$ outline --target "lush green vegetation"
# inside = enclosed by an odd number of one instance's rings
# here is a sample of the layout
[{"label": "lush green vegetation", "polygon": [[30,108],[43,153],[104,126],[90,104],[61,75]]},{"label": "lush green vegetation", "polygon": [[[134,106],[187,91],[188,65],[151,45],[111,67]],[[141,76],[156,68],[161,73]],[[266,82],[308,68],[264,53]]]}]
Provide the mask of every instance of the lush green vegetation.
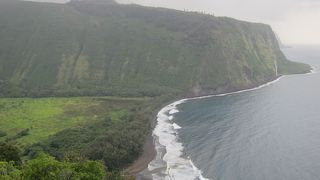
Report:
[{"label": "lush green vegetation", "polygon": [[13,162],[16,164],[20,163],[21,162],[20,155],[20,151],[17,147],[12,144],[1,142],[0,143],[0,161]]},{"label": "lush green vegetation", "polygon": [[[58,161],[53,157],[42,153],[38,155],[35,159],[30,160],[22,164],[23,163],[18,164],[14,161],[0,161],[0,179],[9,180],[68,180],[99,180],[107,179],[123,180],[127,178],[121,176],[118,172],[110,172],[106,171],[102,163],[98,161],[92,161],[76,156],[77,158],[66,159],[62,161]],[[0,156],[4,153],[0,152]],[[4,148],[1,149],[4,150]]]},{"label": "lush green vegetation", "polygon": [[276,74],[275,61],[279,66],[279,74],[309,72],[309,66],[296,64],[286,60],[279,48],[274,34],[269,26],[261,24],[249,23],[227,18],[223,18],[197,13],[177,11],[168,9],[144,7],[135,5],[124,5],[92,0],[90,1],[79,1],[66,4],[58,4],[12,1],[0,1],[0,96],[84,96],[112,95],[123,96],[153,96],[170,93],[189,93],[193,95],[207,93],[216,93],[259,84],[274,78]]},{"label": "lush green vegetation", "polygon": [[83,125],[86,123],[96,120],[93,113],[86,113],[81,112],[81,109],[86,109],[93,108],[96,103],[84,98],[75,98],[71,99],[63,98],[30,99],[0,99],[0,116],[1,122],[0,127],[1,131],[8,134],[0,139],[15,140],[20,143],[26,145],[34,143],[46,138],[50,135],[52,135],[66,128]]},{"label": "lush green vegetation", "polygon": [[[40,98],[36,99],[26,98],[6,98],[0,99],[0,130],[7,135],[0,138],[4,143],[0,143],[0,161],[7,162],[1,165],[12,170],[12,176],[15,176],[18,171],[25,177],[25,169],[43,153],[46,153],[58,159],[53,162],[58,163],[53,179],[58,175],[66,171],[64,168],[78,169],[77,164],[64,164],[65,159],[87,159],[101,162],[108,171],[108,176],[121,177],[121,171],[130,165],[142,153],[143,147],[146,137],[150,132],[150,118],[157,105],[158,100],[149,98],[128,98],[106,97],[83,97],[81,98]],[[10,161],[15,162],[15,168],[11,167]],[[28,175],[28,179],[37,179],[32,177]],[[46,156],[45,158],[54,159]],[[44,175],[43,177],[50,178]]]},{"label": "lush green vegetation", "polygon": [[39,151],[44,151],[62,160],[66,154],[73,153],[77,153],[94,160],[102,160],[107,167],[112,170],[125,168],[137,158],[142,151],[144,142],[147,134],[150,128],[149,122],[151,111],[150,107],[133,107],[129,110],[115,110],[110,113],[101,120],[97,122],[88,124],[87,126],[71,128],[63,130],[43,141],[34,145],[27,150],[26,154],[32,157]]},{"label": "lush green vegetation", "polygon": [[[74,127],[80,127],[100,121],[110,116],[113,121],[118,118],[118,116],[125,114],[127,109],[129,109],[137,103],[145,101],[143,98],[139,99],[128,99],[132,102],[124,100],[123,107],[121,107],[121,98],[119,103],[117,98],[87,98],[42,98],[38,99],[26,98],[16,98],[12,99],[8,98],[4,98],[0,99],[0,117],[1,121],[0,126],[0,130],[7,135],[0,138],[0,140],[15,140],[23,146],[32,144],[38,142],[47,138],[48,136],[53,135],[62,130]],[[116,106],[120,103],[119,107]]]},{"label": "lush green vegetation", "polygon": [[[0,179],[125,179],[121,171],[133,162],[141,153],[145,139],[150,130],[150,119],[158,105],[168,101],[169,97],[175,97],[183,95],[198,95],[236,90],[257,85],[275,78],[279,74],[305,73],[311,69],[308,65],[288,61],[280,50],[275,36],[270,27],[266,25],[239,21],[233,19],[216,17],[209,15],[158,8],[152,8],[133,5],[120,5],[111,0],[105,1],[98,0],[76,1],[66,4],[39,3],[14,0],[0,0],[0,96],[5,98],[0,99]],[[29,97],[52,97],[33,99]],[[8,98],[10,97],[27,97],[29,98]],[[65,98],[52,98],[58,96]]]}]

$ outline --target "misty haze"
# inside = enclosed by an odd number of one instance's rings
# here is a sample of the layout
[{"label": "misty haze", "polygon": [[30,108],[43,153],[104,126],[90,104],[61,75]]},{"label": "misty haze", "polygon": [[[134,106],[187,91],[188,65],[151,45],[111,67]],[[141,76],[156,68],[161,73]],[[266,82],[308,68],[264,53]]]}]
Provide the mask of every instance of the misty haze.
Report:
[{"label": "misty haze", "polygon": [[47,180],[79,179],[84,180],[227,180],[243,179],[248,180],[311,180],[320,179],[320,125],[319,116],[320,90],[318,70],[320,66],[320,2],[313,0],[245,0],[241,1],[231,0],[116,0],[36,0],[32,1],[14,0],[0,0],[0,179]]}]

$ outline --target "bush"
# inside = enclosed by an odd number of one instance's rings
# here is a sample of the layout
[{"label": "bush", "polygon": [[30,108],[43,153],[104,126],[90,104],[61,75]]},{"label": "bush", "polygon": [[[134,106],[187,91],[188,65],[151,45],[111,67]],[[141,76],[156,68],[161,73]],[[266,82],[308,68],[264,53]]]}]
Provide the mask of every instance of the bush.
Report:
[{"label": "bush", "polygon": [[3,137],[7,136],[7,133],[3,131],[0,131],[0,138]]},{"label": "bush", "polygon": [[20,150],[15,146],[11,144],[3,142],[0,142],[0,161],[4,161],[8,162],[12,161],[16,163],[19,163],[20,161]]},{"label": "bush", "polygon": [[16,135],[18,138],[23,137],[29,135],[29,129],[25,129],[23,130]]},{"label": "bush", "polygon": [[14,162],[0,162],[0,179],[7,180],[13,180],[22,179],[20,178],[21,176],[21,171],[16,168],[14,164]]},{"label": "bush", "polygon": [[[118,117],[113,113],[114,117],[108,117],[104,120],[83,127],[68,129],[62,131],[52,136],[47,140],[32,146],[26,151],[26,155],[32,157],[36,156],[38,152],[44,152],[61,160],[70,158],[70,152],[83,155],[85,157],[91,160],[102,160],[107,168],[112,171],[125,168],[137,159],[143,150],[143,145],[150,126],[149,119],[149,113],[139,112],[129,113],[120,117]],[[72,155],[70,159],[73,159]]]},{"label": "bush", "polygon": [[81,162],[75,163],[64,161],[61,162],[56,160],[55,158],[48,155],[42,153],[35,159],[29,161],[26,165],[22,167],[22,175],[23,179],[34,180],[47,180],[66,179],[89,180],[101,180],[106,178],[106,172],[104,168],[103,164],[97,161],[93,161],[85,160]]},{"label": "bush", "polygon": [[7,139],[7,141],[13,141],[23,137],[29,135],[29,129],[25,129],[19,132],[14,136]]}]

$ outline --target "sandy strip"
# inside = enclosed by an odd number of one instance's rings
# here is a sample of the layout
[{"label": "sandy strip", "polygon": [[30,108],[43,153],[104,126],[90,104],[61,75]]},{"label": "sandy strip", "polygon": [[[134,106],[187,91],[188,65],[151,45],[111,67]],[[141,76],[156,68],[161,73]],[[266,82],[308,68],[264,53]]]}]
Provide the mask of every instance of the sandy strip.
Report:
[{"label": "sandy strip", "polygon": [[[142,154],[126,171],[130,174],[136,176],[141,172],[146,169],[148,168],[148,164],[155,158],[156,154],[156,153],[153,141],[153,137],[150,135],[149,135],[144,146],[144,150]],[[139,179],[141,179],[140,177]]]}]

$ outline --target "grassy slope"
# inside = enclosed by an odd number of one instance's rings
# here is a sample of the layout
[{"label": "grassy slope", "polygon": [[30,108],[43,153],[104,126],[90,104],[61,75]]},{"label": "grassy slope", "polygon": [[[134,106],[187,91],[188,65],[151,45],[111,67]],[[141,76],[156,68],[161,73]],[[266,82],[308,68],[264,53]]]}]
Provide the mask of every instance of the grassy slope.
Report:
[{"label": "grassy slope", "polygon": [[29,144],[37,142],[63,129],[72,127],[76,126],[80,126],[90,121],[94,121],[95,119],[86,114],[75,113],[69,115],[66,108],[89,108],[92,104],[87,103],[83,100],[77,99],[61,99],[49,98],[47,99],[0,99],[0,116],[1,122],[0,129],[8,134],[8,136],[13,136],[25,129],[30,129],[30,135],[18,139],[18,142],[25,144]]},{"label": "grassy slope", "polygon": [[0,1],[0,77],[0,96],[36,96],[59,95],[110,95],[133,96],[150,96],[171,93],[216,93],[237,88],[242,88],[264,82],[276,77],[274,61],[278,62],[280,73],[299,73],[309,71],[309,66],[301,66],[287,61],[279,49],[275,36],[270,27],[266,25],[243,22],[228,18],[222,18],[196,13],[178,11],[159,8],[151,8],[133,5],[122,5],[111,3],[78,2],[64,5],[59,4],[10,1]]},{"label": "grassy slope", "polygon": [[29,135],[17,139],[17,142],[23,147],[42,141],[48,138],[48,136],[53,135],[65,129],[83,127],[98,122],[107,117],[110,117],[112,121],[116,123],[120,118],[130,112],[131,109],[147,101],[143,98],[138,99],[132,98],[124,99],[111,97],[109,98],[51,98],[31,99],[27,98],[7,99],[0,99],[0,130],[9,134],[5,137],[0,138],[2,140],[14,137],[19,132],[26,129],[29,129]]}]

